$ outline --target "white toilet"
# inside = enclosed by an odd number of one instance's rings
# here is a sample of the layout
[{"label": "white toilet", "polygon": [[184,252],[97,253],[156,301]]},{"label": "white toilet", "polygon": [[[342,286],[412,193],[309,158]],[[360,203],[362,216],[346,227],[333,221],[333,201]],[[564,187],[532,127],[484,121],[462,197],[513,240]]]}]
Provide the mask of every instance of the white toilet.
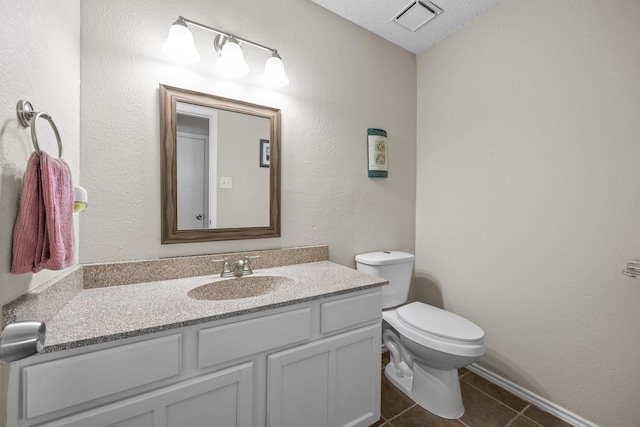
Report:
[{"label": "white toilet", "polygon": [[383,341],[390,353],[392,359],[385,369],[385,375],[390,381],[422,407],[440,417],[452,419],[459,418],[464,412],[458,375],[458,369],[472,363],[486,352],[483,330],[469,320],[450,312],[419,302],[402,305],[406,303],[413,269],[414,255],[405,252],[393,251],[382,251],[357,255],[355,258],[358,271],[389,280],[389,285],[382,286],[383,330]]}]

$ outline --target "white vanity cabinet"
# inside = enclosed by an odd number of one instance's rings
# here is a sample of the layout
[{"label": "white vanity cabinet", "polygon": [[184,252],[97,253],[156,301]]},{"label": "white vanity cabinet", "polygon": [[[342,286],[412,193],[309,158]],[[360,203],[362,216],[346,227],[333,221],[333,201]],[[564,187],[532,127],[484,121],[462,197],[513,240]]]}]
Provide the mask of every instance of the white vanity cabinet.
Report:
[{"label": "white vanity cabinet", "polygon": [[204,427],[369,426],[380,418],[380,343],[381,303],[379,287],[363,290],[145,335],[33,356],[12,364],[9,382],[7,417],[7,427],[95,427]]},{"label": "white vanity cabinet", "polygon": [[37,425],[44,427],[56,427],[60,426],[71,427],[153,427],[158,426],[179,427],[212,425],[251,427],[252,398],[253,392],[252,387],[253,367],[251,362],[238,366],[188,380],[150,392],[50,422]]},{"label": "white vanity cabinet", "polygon": [[[379,420],[380,412],[380,373],[381,369],[380,350],[381,343],[380,310],[374,312],[380,305],[379,294],[372,293],[321,304],[321,332],[326,335],[336,331],[351,330],[306,344],[268,355],[268,427],[280,427],[369,426]],[[368,326],[352,329],[356,325],[374,322]]]},{"label": "white vanity cabinet", "polygon": [[379,419],[380,358],[373,355],[374,351],[380,352],[380,338],[379,325],[373,325],[350,332],[270,355],[268,362],[268,409],[270,427],[286,427],[369,426]]}]

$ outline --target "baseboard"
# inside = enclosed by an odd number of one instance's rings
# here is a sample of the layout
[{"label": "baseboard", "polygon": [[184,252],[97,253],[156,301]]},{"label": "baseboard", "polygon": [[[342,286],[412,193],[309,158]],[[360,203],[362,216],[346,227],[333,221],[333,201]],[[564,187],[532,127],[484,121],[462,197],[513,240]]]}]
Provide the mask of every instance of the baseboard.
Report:
[{"label": "baseboard", "polygon": [[557,405],[518,385],[486,369],[481,367],[474,363],[474,364],[467,366],[469,370],[491,382],[503,388],[527,402],[539,408],[576,427],[599,427],[599,426]]}]

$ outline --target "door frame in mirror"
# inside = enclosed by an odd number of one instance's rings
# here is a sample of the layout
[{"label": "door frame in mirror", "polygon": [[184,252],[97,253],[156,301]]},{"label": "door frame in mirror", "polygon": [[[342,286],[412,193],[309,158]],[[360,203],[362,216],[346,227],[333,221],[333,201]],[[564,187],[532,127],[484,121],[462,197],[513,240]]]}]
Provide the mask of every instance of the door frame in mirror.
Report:
[{"label": "door frame in mirror", "polygon": [[[161,232],[161,244],[268,238],[280,237],[280,158],[281,114],[279,109],[254,104],[160,84],[160,110],[161,156]],[[177,102],[199,105],[268,119],[270,123],[270,145],[269,226],[228,228],[179,230],[177,224],[177,117],[176,106]],[[246,153],[248,157],[255,153]]]}]

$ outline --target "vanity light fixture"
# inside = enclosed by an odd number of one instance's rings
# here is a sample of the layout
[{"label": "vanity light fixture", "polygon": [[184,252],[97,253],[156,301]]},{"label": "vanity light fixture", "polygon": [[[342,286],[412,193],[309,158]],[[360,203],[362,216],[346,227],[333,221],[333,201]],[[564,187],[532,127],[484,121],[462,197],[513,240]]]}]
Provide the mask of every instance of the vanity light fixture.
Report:
[{"label": "vanity light fixture", "polygon": [[182,63],[191,64],[199,61],[200,56],[195,48],[193,36],[189,29],[189,25],[201,28],[218,34],[214,41],[214,47],[219,56],[217,67],[223,74],[232,77],[238,77],[248,74],[249,68],[245,61],[241,45],[244,44],[253,46],[271,53],[271,56],[267,59],[261,81],[265,85],[273,87],[282,87],[288,84],[289,80],[285,72],[283,62],[276,49],[271,48],[199,23],[183,17],[179,16],[170,29],[168,39],[162,46],[163,52],[169,57]]},{"label": "vanity light fixture", "polygon": [[195,47],[193,36],[186,24],[185,20],[177,19],[170,29],[168,38],[162,46],[162,50],[166,55],[175,60],[187,64],[191,64],[196,63],[200,60],[200,56]]},{"label": "vanity light fixture", "polygon": [[266,60],[265,69],[262,75],[261,80],[262,83],[268,86],[277,87],[281,87],[286,86],[289,82],[288,78],[285,73],[283,61],[276,51],[273,51],[271,57]]},{"label": "vanity light fixture", "polygon": [[235,37],[230,37],[223,44],[219,51],[219,55],[220,57],[217,62],[217,68],[225,75],[232,77],[238,77],[248,74],[249,68],[244,59],[244,55],[239,43]]}]

